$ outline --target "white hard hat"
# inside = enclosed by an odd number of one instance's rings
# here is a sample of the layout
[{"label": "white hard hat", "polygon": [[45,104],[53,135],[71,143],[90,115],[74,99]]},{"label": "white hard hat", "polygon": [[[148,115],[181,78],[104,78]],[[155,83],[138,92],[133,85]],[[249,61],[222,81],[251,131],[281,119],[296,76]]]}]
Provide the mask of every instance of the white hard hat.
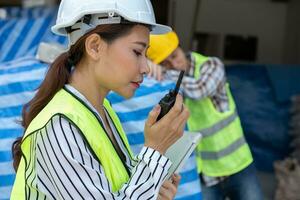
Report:
[{"label": "white hard hat", "polygon": [[56,34],[68,36],[69,38],[69,44],[70,46],[76,42],[79,38],[90,30],[94,28],[98,25],[105,24],[115,24],[122,23],[122,21],[126,21],[140,23],[150,25],[152,29],[151,34],[160,34],[165,33],[171,31],[170,27],[164,25],[156,24],[155,17],[152,6],[149,0],[62,0],[59,7],[56,23],[52,28],[52,32]]}]

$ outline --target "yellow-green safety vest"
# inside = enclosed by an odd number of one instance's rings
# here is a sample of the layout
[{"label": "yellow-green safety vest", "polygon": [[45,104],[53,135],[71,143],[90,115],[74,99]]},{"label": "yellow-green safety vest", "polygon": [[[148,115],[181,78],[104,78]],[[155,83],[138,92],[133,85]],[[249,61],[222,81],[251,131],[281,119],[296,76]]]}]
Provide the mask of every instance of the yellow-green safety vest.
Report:
[{"label": "yellow-green safety vest", "polygon": [[[230,91],[228,82],[226,85],[226,89],[229,100],[229,111],[223,112],[219,112],[215,107],[209,97],[199,100],[193,100],[185,97],[185,104],[188,108],[190,112],[190,116],[188,120],[188,127],[189,131],[197,131],[203,134],[202,140],[198,145],[196,149],[197,168],[199,173],[201,172],[206,175],[215,177],[231,175],[240,171],[249,165],[253,160],[249,147],[244,137],[240,121],[233,98]],[[195,71],[194,76],[197,80],[201,76],[200,71],[201,67],[208,59],[208,58],[198,53],[192,52],[192,56],[195,60]]]},{"label": "yellow-green safety vest", "polygon": [[[16,177],[11,196],[11,200],[21,200],[25,199],[25,185],[31,187],[31,185],[26,182],[26,171],[30,171],[35,169],[29,169],[28,163],[27,161],[35,158],[35,155],[31,155],[30,151],[30,147],[34,134],[38,134],[38,130],[44,127],[53,116],[59,114],[63,115],[68,118],[72,123],[78,127],[82,134],[83,139],[85,140],[92,151],[92,153],[102,166],[106,176],[114,192],[118,191],[122,186],[125,183],[129,180],[130,173],[118,155],[112,143],[103,128],[102,124],[91,110],[90,110],[74,96],[64,89],[61,89],[44,108],[32,121],[26,130],[22,140],[21,148],[23,156],[22,157],[18,168]],[[127,138],[123,130],[120,122],[116,114],[113,110],[108,100],[104,99],[104,105],[116,128],[131,158],[133,157]],[[31,188],[33,189],[37,190],[37,188]]]}]

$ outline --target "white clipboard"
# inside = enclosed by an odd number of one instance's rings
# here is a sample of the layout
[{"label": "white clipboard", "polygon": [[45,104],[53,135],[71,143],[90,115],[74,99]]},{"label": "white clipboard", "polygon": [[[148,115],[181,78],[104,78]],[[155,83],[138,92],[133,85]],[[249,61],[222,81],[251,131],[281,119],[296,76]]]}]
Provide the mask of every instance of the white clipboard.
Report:
[{"label": "white clipboard", "polygon": [[172,164],[165,179],[166,180],[170,178],[172,174],[176,173],[178,174],[182,168],[186,161],[190,156],[200,141],[202,137],[201,133],[197,132],[191,132],[185,131],[182,137],[176,141],[173,145],[169,147],[165,154],[165,156],[171,160]]}]

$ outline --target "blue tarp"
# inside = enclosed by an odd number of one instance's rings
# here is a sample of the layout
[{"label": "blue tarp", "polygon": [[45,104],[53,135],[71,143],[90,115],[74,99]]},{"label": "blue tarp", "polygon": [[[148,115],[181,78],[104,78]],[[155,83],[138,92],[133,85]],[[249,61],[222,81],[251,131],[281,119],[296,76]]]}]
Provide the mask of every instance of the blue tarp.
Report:
[{"label": "blue tarp", "polygon": [[267,65],[266,67],[267,73],[268,78],[269,76],[271,86],[274,91],[275,97],[277,102],[281,103],[285,103],[290,101],[290,98],[294,95],[300,94],[300,86],[299,82],[300,74],[300,66],[298,65]]},{"label": "blue tarp", "polygon": [[[50,27],[54,24],[56,18],[54,14],[56,10],[55,8],[50,8],[44,9],[44,13],[42,8],[30,9],[26,9],[10,8],[8,14],[8,19],[0,19],[0,63],[8,61],[25,56],[35,56],[39,42],[56,42],[66,46],[67,39],[64,37],[55,35],[50,31]],[[19,10],[19,13],[16,11]]]},{"label": "blue tarp", "polygon": [[[273,69],[278,76],[278,68],[273,68],[262,65],[243,65],[230,65],[226,67],[228,79],[231,85],[232,92],[236,102],[238,110],[244,130],[246,138],[249,143],[255,159],[255,163],[258,169],[266,171],[273,171],[273,161],[280,160],[287,156],[290,150],[289,147],[290,138],[288,134],[288,126],[290,101],[288,100],[290,96],[285,94],[292,94],[289,90],[291,89],[283,85],[281,79],[277,79],[278,83],[274,78],[271,82],[270,75]],[[279,101],[276,91],[280,91],[287,101]],[[298,77],[298,79],[292,80],[295,82],[300,79],[300,73],[297,74],[295,73],[293,77]],[[283,72],[286,66],[280,66]],[[296,86],[300,89],[300,83]]]}]

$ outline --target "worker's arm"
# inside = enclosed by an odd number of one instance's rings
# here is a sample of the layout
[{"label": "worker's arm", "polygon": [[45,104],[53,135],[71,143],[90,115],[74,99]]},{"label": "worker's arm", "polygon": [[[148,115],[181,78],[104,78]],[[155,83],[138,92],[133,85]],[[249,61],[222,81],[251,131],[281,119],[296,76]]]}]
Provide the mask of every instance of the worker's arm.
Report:
[{"label": "worker's arm", "polygon": [[[192,65],[188,71],[187,71],[185,76],[182,81],[181,88],[183,92],[184,96],[193,99],[200,99],[212,96],[216,93],[217,89],[220,85],[225,83],[226,79],[225,75],[224,66],[222,62],[218,58],[212,57],[207,60],[200,69],[200,77],[197,79],[194,78],[194,73],[195,67]],[[178,78],[179,72],[174,70],[168,70],[165,75],[165,78],[174,80],[175,82]]]}]

